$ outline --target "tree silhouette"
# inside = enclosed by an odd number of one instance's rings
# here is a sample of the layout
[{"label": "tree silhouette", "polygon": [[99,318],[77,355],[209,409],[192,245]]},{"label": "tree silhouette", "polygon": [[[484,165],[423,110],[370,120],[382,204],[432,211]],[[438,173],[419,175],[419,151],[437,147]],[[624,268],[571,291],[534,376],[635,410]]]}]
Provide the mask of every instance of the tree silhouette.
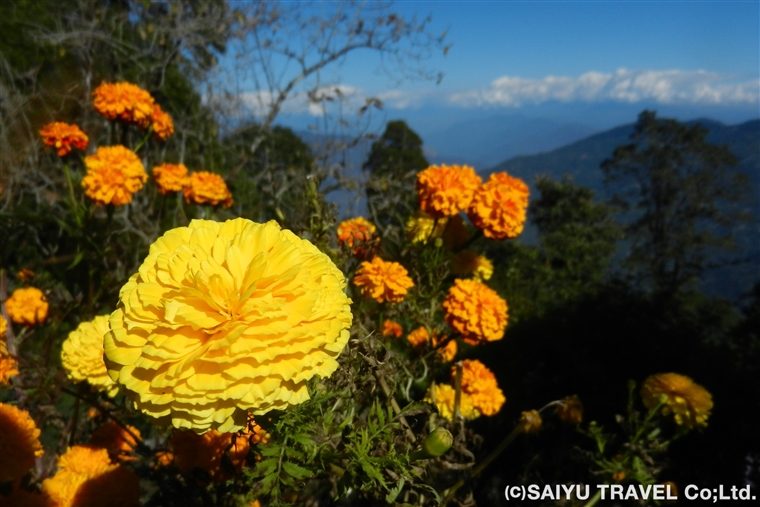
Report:
[{"label": "tree silhouette", "polygon": [[416,207],[416,198],[413,189],[416,173],[426,168],[430,164],[422,152],[423,140],[402,120],[388,122],[383,135],[373,143],[369,156],[363,167],[370,171],[366,189],[370,213],[374,221],[381,227],[393,224],[403,225],[403,221]]},{"label": "tree silhouette", "polygon": [[737,165],[737,160],[727,147],[709,144],[706,140],[707,130],[698,124],[689,126],[672,119],[657,119],[655,111],[645,111],[640,114],[629,144],[617,147],[611,157],[602,163],[606,184],[613,194],[613,200],[627,212],[625,231],[630,248],[625,264],[632,269],[643,286],[663,294],[672,294],[696,280],[709,266],[710,255],[716,250],[733,246],[729,226],[746,217],[733,206],[744,199],[746,176],[730,169]]}]

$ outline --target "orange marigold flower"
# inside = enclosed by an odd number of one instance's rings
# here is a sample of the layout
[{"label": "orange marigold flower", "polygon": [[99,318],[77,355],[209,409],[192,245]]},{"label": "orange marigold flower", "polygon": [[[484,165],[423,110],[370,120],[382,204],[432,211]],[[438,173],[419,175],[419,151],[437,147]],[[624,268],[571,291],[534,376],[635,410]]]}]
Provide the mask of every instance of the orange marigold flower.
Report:
[{"label": "orange marigold flower", "polygon": [[85,190],[86,195],[92,199],[96,204],[105,205],[112,204],[116,206],[127,204],[132,201],[133,194],[140,190],[147,178],[143,164],[134,152],[121,145],[107,147],[99,147],[96,153],[85,158],[87,172],[82,181],[82,186]]},{"label": "orange marigold flower", "polygon": [[493,265],[489,259],[471,250],[463,250],[452,259],[452,272],[456,275],[462,275],[464,276],[472,274],[475,280],[480,281],[489,280],[493,273]]},{"label": "orange marigold flower", "polygon": [[7,320],[0,314],[0,384],[9,383],[11,378],[19,373],[17,369],[18,365],[16,360],[9,353],[7,346],[7,338],[6,334],[7,330]]},{"label": "orange marigold flower", "polygon": [[110,120],[118,120],[128,123],[133,123],[144,129],[148,127],[152,121],[155,99],[145,90],[133,84],[126,82],[119,83],[103,83],[93,92],[95,109],[102,115]]},{"label": "orange marigold flower", "polygon": [[528,187],[521,179],[512,177],[505,173],[493,173],[488,180],[475,194],[467,210],[467,214],[473,224],[488,238],[500,240],[517,237],[523,230],[528,202],[529,191]]},{"label": "orange marigold flower", "polygon": [[30,282],[35,275],[35,272],[28,268],[23,268],[16,273],[16,277],[20,282],[25,283]]},{"label": "orange marigold flower", "polygon": [[174,126],[173,121],[170,115],[163,111],[159,104],[155,104],[152,111],[151,118],[153,129],[154,137],[164,142],[169,137],[174,134]]},{"label": "orange marigold flower", "polygon": [[140,499],[140,487],[138,477],[130,470],[119,464],[111,464],[107,450],[87,446],[74,446],[58,459],[58,470],[54,477],[44,480],[41,488],[51,499],[56,507],[137,507]]},{"label": "orange marigold flower", "polygon": [[398,323],[394,321],[390,320],[385,320],[382,325],[382,336],[394,336],[398,338],[403,334],[403,330],[402,326]]},{"label": "orange marigold flower", "polygon": [[186,183],[184,190],[184,198],[187,203],[202,204],[209,204],[213,206],[220,205],[225,208],[230,207],[233,202],[232,197],[224,180],[220,175],[214,173],[203,171],[192,173]]},{"label": "orange marigold flower", "polygon": [[24,476],[35,464],[35,458],[43,455],[43,450],[39,440],[40,431],[35,424],[29,413],[14,406],[0,403],[0,458],[0,483],[17,480]]},{"label": "orange marigold flower", "polygon": [[[494,374],[483,363],[478,360],[464,360],[462,363],[462,377],[461,386],[462,392],[467,393],[471,397],[473,405],[481,414],[488,416],[495,415],[501,408],[506,401],[506,399],[502,391],[498,386],[497,380]],[[451,370],[452,383],[456,377],[456,365]]]},{"label": "orange marigold flower", "polygon": [[74,148],[81,150],[85,150],[88,145],[88,136],[76,125],[72,125],[62,122],[54,122],[43,127],[39,132],[42,137],[45,144],[56,148],[58,155],[61,157],[68,155]]},{"label": "orange marigold flower", "polygon": [[470,344],[475,345],[482,342],[495,341],[502,338],[507,324],[507,303],[491,288],[475,280],[457,279],[450,289],[446,298],[443,303],[446,323],[453,329],[462,334],[465,341]]},{"label": "orange marigold flower", "polygon": [[250,449],[248,439],[241,437],[237,437],[232,433],[222,433],[212,430],[200,435],[190,430],[173,430],[171,444],[174,450],[174,464],[182,470],[190,470],[199,468],[207,472],[213,481],[222,482],[232,477],[227,469],[223,465],[225,453],[236,473],[240,473]]},{"label": "orange marigold flower", "polygon": [[392,303],[399,303],[403,300],[408,291],[414,284],[407,271],[402,265],[396,262],[387,262],[376,256],[371,262],[363,261],[354,278],[354,284],[358,286],[367,299],[372,298],[381,303],[385,301]]},{"label": "orange marigold flower", "polygon": [[415,347],[419,347],[429,342],[430,338],[429,333],[426,327],[423,326],[416,329],[410,333],[407,337],[408,342]]},{"label": "orange marigold flower", "polygon": [[569,424],[577,425],[582,422],[583,414],[583,405],[578,396],[576,394],[562,399],[560,404],[556,407],[556,412],[560,420]]},{"label": "orange marigold flower", "polygon": [[542,425],[542,419],[539,412],[536,410],[532,410],[528,411],[523,411],[520,419],[519,424],[522,425],[524,433],[534,433],[538,432]]},{"label": "orange marigold flower", "polygon": [[131,425],[127,425],[126,429],[114,421],[110,420],[95,430],[90,439],[90,445],[94,447],[106,449],[112,462],[124,462],[137,460],[137,457],[133,456],[141,436],[140,431]]},{"label": "orange marigold flower", "polygon": [[49,306],[47,301],[42,291],[34,287],[17,288],[5,302],[7,314],[14,323],[30,326],[41,323],[45,320],[48,314]]},{"label": "orange marigold flower", "polygon": [[649,376],[641,387],[641,395],[645,406],[650,409],[658,405],[661,399],[665,401],[662,410],[663,415],[673,414],[677,424],[692,429],[696,427],[706,427],[708,418],[713,407],[712,395],[703,387],[695,383],[689,377],[674,373],[667,373]]},{"label": "orange marigold flower", "polygon": [[[437,355],[439,359],[443,362],[450,362],[454,359],[456,355],[458,350],[458,346],[456,341],[452,339],[447,343],[445,347],[437,349]],[[438,344],[444,339],[443,338],[439,339],[434,336],[433,339],[433,346],[438,348]]]},{"label": "orange marigold flower", "polygon": [[156,452],[154,456],[160,466],[167,466],[171,465],[174,461],[174,453],[167,451],[160,451]]},{"label": "orange marigold flower", "polygon": [[[455,390],[451,385],[445,384],[436,384],[428,390],[424,401],[435,404],[441,416],[448,420],[453,420],[455,399]],[[480,414],[473,404],[471,397],[467,394],[461,391],[460,396],[460,413],[464,419],[470,420],[479,417]]]},{"label": "orange marigold flower", "polygon": [[442,165],[429,167],[417,175],[417,181],[416,186],[420,208],[435,218],[441,218],[454,215],[467,208],[475,193],[481,186],[482,181],[471,166],[452,166]]},{"label": "orange marigold flower", "polygon": [[358,217],[353,219],[341,222],[338,226],[336,231],[339,245],[344,246],[353,247],[353,254],[362,256],[366,255],[366,250],[361,246],[370,242],[373,238],[376,228],[373,224],[361,217]]},{"label": "orange marigold flower", "polygon": [[164,163],[153,168],[152,175],[160,193],[165,195],[171,192],[177,192],[182,191],[185,186],[188,182],[188,168],[183,164],[174,164]]}]

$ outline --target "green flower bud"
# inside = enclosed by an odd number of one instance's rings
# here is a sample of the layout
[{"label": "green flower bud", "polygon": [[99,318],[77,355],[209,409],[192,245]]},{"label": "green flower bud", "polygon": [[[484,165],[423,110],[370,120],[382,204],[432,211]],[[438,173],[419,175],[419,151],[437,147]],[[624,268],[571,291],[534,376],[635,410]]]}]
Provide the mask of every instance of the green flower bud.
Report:
[{"label": "green flower bud", "polygon": [[422,444],[421,449],[415,452],[410,455],[410,460],[428,459],[441,456],[447,452],[451,447],[453,443],[453,436],[448,430],[442,427],[439,427],[427,435]]}]

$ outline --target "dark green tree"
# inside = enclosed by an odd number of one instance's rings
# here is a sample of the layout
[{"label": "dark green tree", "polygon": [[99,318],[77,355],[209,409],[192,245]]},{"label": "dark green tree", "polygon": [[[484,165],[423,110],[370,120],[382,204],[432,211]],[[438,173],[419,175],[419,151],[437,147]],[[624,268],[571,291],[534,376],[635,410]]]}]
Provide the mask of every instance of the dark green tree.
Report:
[{"label": "dark green tree", "polygon": [[708,268],[711,254],[717,250],[732,247],[730,225],[747,218],[736,207],[744,198],[747,178],[742,173],[730,170],[738,163],[728,147],[709,144],[706,140],[707,130],[698,124],[687,125],[672,119],[658,119],[654,111],[645,111],[640,114],[629,144],[617,147],[611,157],[602,163],[606,184],[616,203],[627,213],[625,231],[630,247],[625,263],[644,286],[662,294],[672,294],[694,282]]},{"label": "dark green tree", "polygon": [[510,303],[510,313],[518,316],[541,315],[550,309],[578,299],[582,296],[595,292],[604,282],[621,233],[619,225],[613,220],[611,206],[594,201],[594,190],[577,185],[568,176],[562,181],[555,181],[545,177],[539,177],[536,184],[540,196],[529,206],[529,219],[539,230],[539,246],[527,246],[517,243],[490,243],[491,257],[505,266],[497,269]]},{"label": "dark green tree", "polygon": [[402,120],[395,120],[388,123],[382,136],[373,143],[367,160],[363,167],[369,170],[371,174],[381,176],[386,175],[399,178],[403,178],[411,172],[416,172],[426,168],[429,164],[422,150],[423,142],[419,135]]},{"label": "dark green tree", "polygon": [[384,228],[390,225],[403,225],[403,221],[416,207],[416,199],[414,191],[415,174],[430,165],[422,150],[423,142],[419,135],[415,132],[402,120],[388,122],[383,135],[373,143],[367,160],[363,166],[369,173],[366,189],[370,214],[377,225]]},{"label": "dark green tree", "polygon": [[233,192],[239,196],[239,211],[241,215],[259,221],[276,219],[288,227],[296,227],[304,222],[304,216],[308,214],[307,204],[303,198],[307,176],[314,168],[316,163],[311,148],[296,134],[289,128],[277,126],[267,130],[256,124],[241,127],[223,140],[225,155],[224,165],[230,169],[230,178]]}]

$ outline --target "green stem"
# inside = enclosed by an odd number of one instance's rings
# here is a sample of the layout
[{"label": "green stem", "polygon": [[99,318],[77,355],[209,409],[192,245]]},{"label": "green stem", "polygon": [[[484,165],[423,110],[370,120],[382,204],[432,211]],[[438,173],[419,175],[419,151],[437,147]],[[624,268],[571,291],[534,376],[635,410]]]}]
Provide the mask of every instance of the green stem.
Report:
[{"label": "green stem", "polygon": [[[479,464],[473,469],[470,478],[474,478],[509,446],[512,442],[523,430],[523,425],[519,423],[503,441]],[[446,492],[442,505],[446,505],[451,498],[453,497],[457,490],[465,484],[465,479],[461,479]]]},{"label": "green stem", "polygon": [[66,178],[69,190],[70,197],[71,203],[71,208],[74,215],[77,226],[81,228],[81,220],[78,203],[77,203],[74,191],[71,175],[68,165],[68,163],[64,162],[63,165]]},{"label": "green stem", "polygon": [[654,416],[658,413],[665,403],[663,401],[659,401],[657,405],[650,410],[646,418],[640,426],[631,442],[632,445],[635,445],[646,429],[648,424]]},{"label": "green stem", "polygon": [[135,147],[134,152],[137,153],[147,141],[150,136],[153,132],[153,125],[151,125],[146,132],[146,134],[137,146]]},{"label": "green stem", "polygon": [[598,501],[601,497],[602,490],[598,489],[594,496],[586,503],[584,507],[593,507]]}]

